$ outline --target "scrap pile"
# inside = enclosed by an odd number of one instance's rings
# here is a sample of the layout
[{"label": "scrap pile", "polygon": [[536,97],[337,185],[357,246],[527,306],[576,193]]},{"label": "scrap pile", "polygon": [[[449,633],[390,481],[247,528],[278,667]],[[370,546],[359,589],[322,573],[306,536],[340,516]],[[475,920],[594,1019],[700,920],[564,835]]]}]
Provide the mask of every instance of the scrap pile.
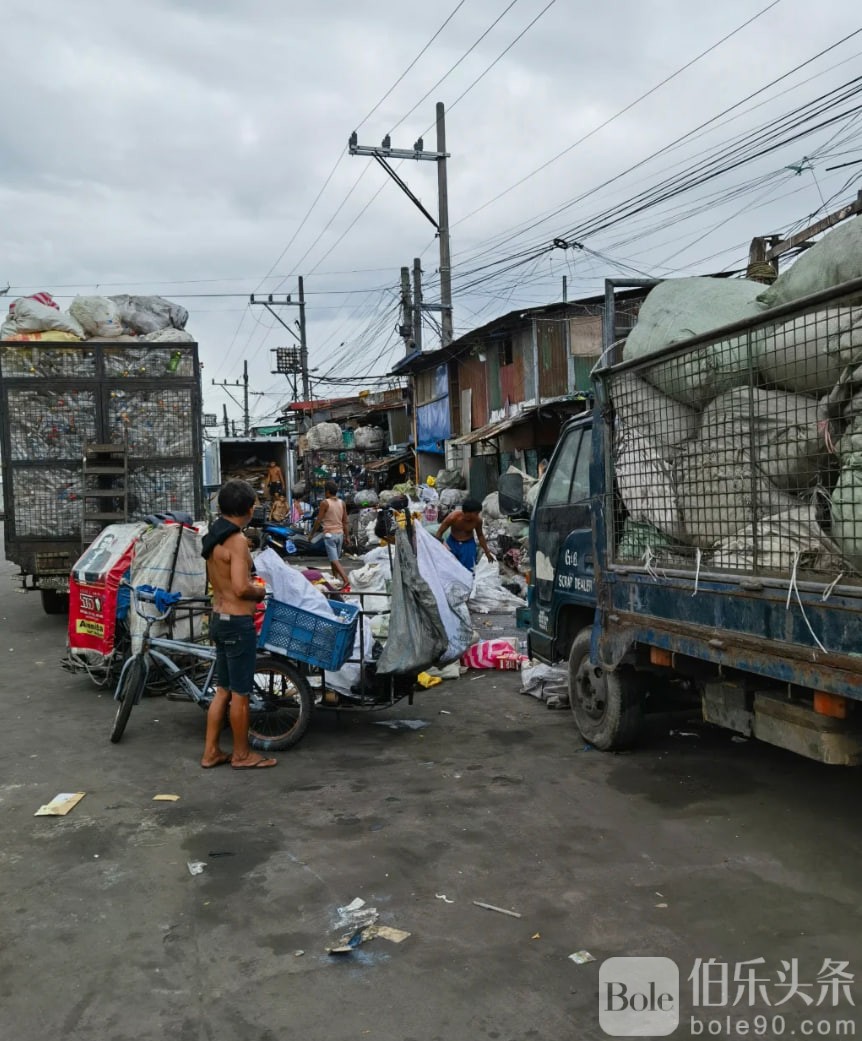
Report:
[{"label": "scrap pile", "polygon": [[[769,320],[769,309],[862,276],[862,217],[825,236],[769,288],[744,280],[692,278],[663,282],[650,293],[624,349],[624,359],[643,363],[612,377],[611,393],[615,415],[615,477],[628,514],[618,529],[618,558],[668,564],[695,559],[704,566],[740,570],[765,569],[791,573],[808,570],[834,573],[862,568],[862,294],[847,296],[788,319]],[[744,330],[679,353],[669,352],[652,362],[652,355],[675,343],[743,318],[763,319]]]},{"label": "scrap pile", "polygon": [[[75,297],[67,311],[62,311],[48,292],[13,300],[1,328],[3,374],[9,383],[8,404],[11,416],[9,452],[10,462],[59,462],[40,469],[14,468],[12,477],[18,529],[36,536],[75,536],[80,529],[82,486],[80,465],[62,465],[82,458],[86,443],[103,439],[128,446],[129,457],[152,462],[134,468],[129,477],[129,505],[159,503],[166,509],[185,508],[194,501],[193,475],[185,468],[170,465],[168,460],[193,456],[194,428],[187,381],[194,376],[192,350],[177,350],[177,345],[194,342],[184,327],[189,316],[185,308],[155,296]],[[74,386],[77,380],[93,380],[102,375],[117,380],[103,406],[95,391]],[[98,408],[105,407],[105,429],[97,433]],[[172,378],[187,380],[182,389],[163,385]],[[152,381],[137,386],[137,379]]]}]

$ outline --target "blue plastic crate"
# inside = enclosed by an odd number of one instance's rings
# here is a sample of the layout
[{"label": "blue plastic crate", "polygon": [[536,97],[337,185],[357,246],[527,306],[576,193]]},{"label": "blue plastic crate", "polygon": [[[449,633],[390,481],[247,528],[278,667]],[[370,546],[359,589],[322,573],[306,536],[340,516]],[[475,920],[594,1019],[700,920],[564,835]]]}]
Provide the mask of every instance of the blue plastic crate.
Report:
[{"label": "blue plastic crate", "polygon": [[329,617],[304,610],[283,602],[271,600],[267,607],[258,643],[260,647],[326,670],[339,670],[350,656],[354,646],[359,610],[356,605],[330,601],[334,615]]}]

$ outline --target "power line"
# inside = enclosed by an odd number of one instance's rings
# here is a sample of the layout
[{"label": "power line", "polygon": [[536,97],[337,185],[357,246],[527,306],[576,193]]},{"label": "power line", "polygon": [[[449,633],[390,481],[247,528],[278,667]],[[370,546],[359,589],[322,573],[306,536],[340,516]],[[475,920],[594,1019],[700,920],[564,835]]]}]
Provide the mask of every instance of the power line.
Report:
[{"label": "power line", "polygon": [[438,29],[432,36],[404,71],[374,106],[358,124],[354,129],[358,131],[386,100],[414,67],[464,4],[467,0],[461,0],[456,6]]},{"label": "power line", "polygon": [[774,0],[770,4],[669,75],[633,101],[584,135],[566,148],[507,188],[454,223],[453,227],[463,223],[535,176],[628,112],[724,43],[777,5],[782,0]]},{"label": "power line", "polygon": [[493,21],[461,56],[413,106],[390,130],[390,136],[434,92],[486,37],[515,5],[519,0],[512,0],[497,18]]}]

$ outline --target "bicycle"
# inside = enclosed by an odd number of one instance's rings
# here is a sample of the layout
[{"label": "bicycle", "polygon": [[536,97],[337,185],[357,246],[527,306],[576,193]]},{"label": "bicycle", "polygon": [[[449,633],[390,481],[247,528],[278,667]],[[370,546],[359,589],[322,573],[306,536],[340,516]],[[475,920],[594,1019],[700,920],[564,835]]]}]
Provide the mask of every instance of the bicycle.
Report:
[{"label": "bicycle", "polygon": [[[209,597],[187,597],[146,586],[136,587],[129,585],[132,607],[146,623],[139,649],[125,660],[113,695],[118,705],[110,737],[111,743],[118,743],[122,737],[134,706],[139,703],[150,680],[151,670],[206,711],[215,696],[214,678],[217,652],[213,646],[151,634],[156,623],[165,621],[176,607],[191,604],[210,604]],[[253,690],[250,696],[250,718],[249,741],[252,747],[261,751],[283,751],[297,744],[307,730],[313,709],[312,695],[307,680],[288,658],[269,652],[261,652],[257,656]],[[193,659],[185,668],[177,664],[170,655]],[[194,676],[201,671],[200,662],[210,662],[205,674],[199,683]]]}]

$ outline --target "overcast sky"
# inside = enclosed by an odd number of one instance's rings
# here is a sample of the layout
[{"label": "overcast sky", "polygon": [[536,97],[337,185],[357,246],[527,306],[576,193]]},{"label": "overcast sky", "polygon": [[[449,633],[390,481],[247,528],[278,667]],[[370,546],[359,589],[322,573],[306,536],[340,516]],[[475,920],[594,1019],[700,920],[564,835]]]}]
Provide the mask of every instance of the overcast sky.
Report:
[{"label": "overcast sky", "polygon": [[[568,275],[570,299],[599,292],[605,275],[702,273],[741,266],[752,235],[787,230],[813,213],[851,199],[862,182],[862,165],[825,169],[861,158],[862,119],[855,99],[833,99],[800,129],[843,118],[656,207],[596,231],[594,220],[737,138],[862,75],[862,33],[766,90],[696,137],[627,174],[632,167],[862,26],[857,2],[792,0],[761,0],[690,1],[466,0],[429,4],[406,0],[324,0],[318,4],[263,0],[65,2],[7,0],[4,22],[5,101],[1,112],[0,287],[10,282],[12,297],[45,288],[65,307],[75,293],[158,293],[185,304],[201,347],[207,408],[220,414],[225,397],[210,380],[238,379],[248,358],[257,416],[269,415],[286,396],[285,378],[271,375],[270,349],[292,341],[264,310],[245,305],[250,291],[296,292],[296,275],[305,275],[310,362],[320,376],[385,374],[404,349],[394,334],[399,268],[421,255],[429,298],[435,299],[438,254],[432,226],[371,159],[347,156],[347,138],[357,127],[360,144],[377,145],[390,130],[394,147],[409,147],[424,132],[425,149],[434,149],[434,103],[446,103],[456,335],[514,308],[560,299],[563,274]],[[410,161],[398,170],[433,214],[437,205],[435,165]],[[573,238],[585,247],[538,254],[554,237]],[[451,19],[394,90],[380,101],[450,15]],[[528,175],[610,119],[606,125],[532,177]],[[736,33],[677,75],[678,70],[737,29]],[[424,330],[426,349],[440,342],[431,325]],[[488,206],[484,205],[527,176],[527,181]],[[515,254],[525,262],[515,270],[503,270]]]}]

